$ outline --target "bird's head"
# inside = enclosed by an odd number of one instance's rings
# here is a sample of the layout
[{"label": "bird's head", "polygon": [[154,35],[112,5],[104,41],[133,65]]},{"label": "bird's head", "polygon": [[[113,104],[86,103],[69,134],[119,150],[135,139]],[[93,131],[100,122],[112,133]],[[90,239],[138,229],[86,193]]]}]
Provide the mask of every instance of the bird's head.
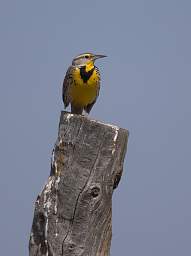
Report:
[{"label": "bird's head", "polygon": [[96,59],[107,57],[104,55],[96,54],[88,53],[85,53],[81,54],[77,56],[73,59],[72,64],[74,66],[79,66],[77,67],[86,66],[90,68],[91,70],[91,67],[95,66],[94,65],[95,60],[98,60]]}]

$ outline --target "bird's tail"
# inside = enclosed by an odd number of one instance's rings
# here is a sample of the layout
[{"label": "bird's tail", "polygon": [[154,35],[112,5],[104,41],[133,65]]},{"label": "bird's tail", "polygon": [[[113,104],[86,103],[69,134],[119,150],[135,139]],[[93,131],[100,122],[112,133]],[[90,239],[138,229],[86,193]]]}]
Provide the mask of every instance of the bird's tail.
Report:
[{"label": "bird's tail", "polygon": [[76,114],[80,114],[81,115],[83,111],[83,107],[81,107],[75,106],[71,104],[71,113]]}]

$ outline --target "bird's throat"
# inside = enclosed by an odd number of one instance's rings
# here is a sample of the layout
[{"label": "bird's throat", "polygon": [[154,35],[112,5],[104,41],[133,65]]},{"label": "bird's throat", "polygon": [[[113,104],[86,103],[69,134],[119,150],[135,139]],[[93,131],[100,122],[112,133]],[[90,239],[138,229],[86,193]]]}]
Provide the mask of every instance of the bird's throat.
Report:
[{"label": "bird's throat", "polygon": [[82,79],[84,83],[88,83],[87,82],[90,78],[92,75],[94,71],[95,67],[96,66],[93,65],[89,66],[84,66],[80,67],[80,73],[81,79]]}]

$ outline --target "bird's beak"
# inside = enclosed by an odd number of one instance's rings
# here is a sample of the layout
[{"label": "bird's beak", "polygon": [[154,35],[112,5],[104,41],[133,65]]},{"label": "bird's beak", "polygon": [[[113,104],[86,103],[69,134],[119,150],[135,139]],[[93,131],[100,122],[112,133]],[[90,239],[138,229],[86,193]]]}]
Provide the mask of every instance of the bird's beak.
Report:
[{"label": "bird's beak", "polygon": [[101,58],[108,57],[105,55],[94,55],[93,60],[95,60]]}]

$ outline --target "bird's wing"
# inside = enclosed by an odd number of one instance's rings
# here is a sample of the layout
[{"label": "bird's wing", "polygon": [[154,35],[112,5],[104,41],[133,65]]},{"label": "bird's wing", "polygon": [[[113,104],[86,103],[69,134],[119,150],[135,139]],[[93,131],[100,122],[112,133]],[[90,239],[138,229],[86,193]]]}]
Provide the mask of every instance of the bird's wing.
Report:
[{"label": "bird's wing", "polygon": [[67,71],[63,82],[62,93],[62,97],[64,104],[65,108],[69,105],[70,101],[70,92],[69,94],[70,86],[71,86],[73,82],[73,78],[72,76],[74,68],[74,66],[70,66]]}]

